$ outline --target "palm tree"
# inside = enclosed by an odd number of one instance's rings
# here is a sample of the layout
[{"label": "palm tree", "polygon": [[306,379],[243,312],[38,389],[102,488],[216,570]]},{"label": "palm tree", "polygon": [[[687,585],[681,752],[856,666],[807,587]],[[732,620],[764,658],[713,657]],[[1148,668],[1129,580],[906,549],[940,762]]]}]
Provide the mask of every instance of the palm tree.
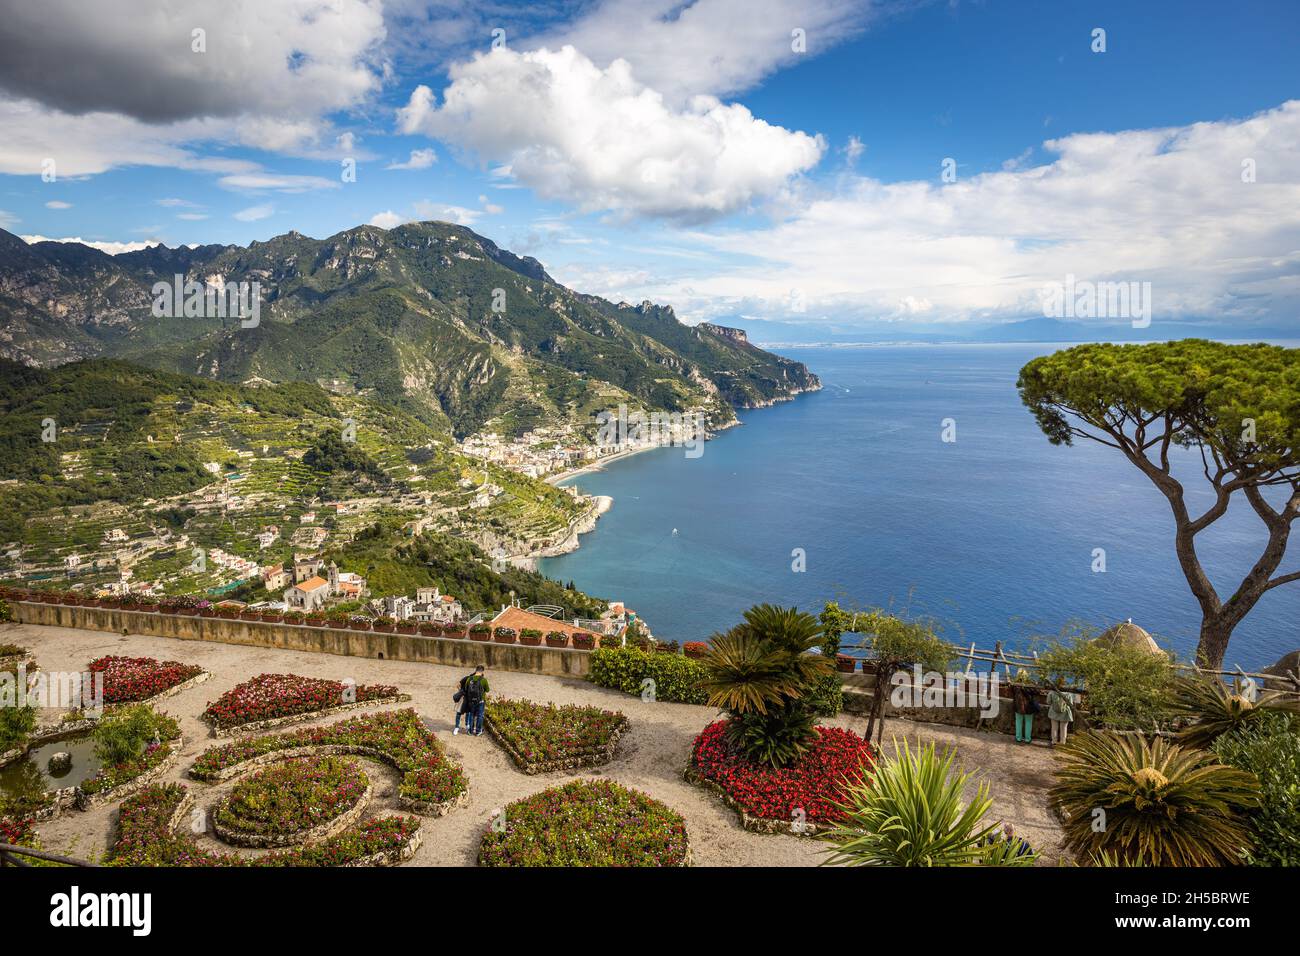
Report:
[{"label": "palm tree", "polygon": [[1048,792],[1051,803],[1065,818],[1066,846],[1081,856],[1093,859],[1106,852],[1116,859],[1156,866],[1218,866],[1238,864],[1251,842],[1250,831],[1239,814],[1258,805],[1259,783],[1255,775],[1221,765],[1211,753],[1137,736],[1089,730],[1058,747],[1058,783]]},{"label": "palm tree", "polygon": [[1181,677],[1175,684],[1172,710],[1176,714],[1190,719],[1190,723],[1177,733],[1179,743],[1192,747],[1206,748],[1222,734],[1250,725],[1266,714],[1279,712],[1294,715],[1300,714],[1300,705],[1292,698],[1277,692],[1268,691],[1261,694],[1253,701],[1241,694],[1233,692],[1221,681],[1211,676]]},{"label": "palm tree", "polygon": [[823,655],[810,653],[819,643],[822,634],[817,619],[794,608],[783,608],[762,603],[744,612],[743,621],[724,635],[714,635],[709,652],[701,660],[705,673],[700,685],[708,696],[709,705],[721,708],[730,715],[728,733],[749,759],[775,766],[787,765],[806,750],[814,732],[815,717],[802,700],[818,678],[830,672],[831,664]]},{"label": "palm tree", "polygon": [[1029,866],[1038,858],[1026,842],[1000,832],[1000,825],[982,823],[991,805],[987,784],[981,781],[971,802],[963,804],[962,793],[972,774],[953,771],[954,750],[938,755],[932,742],[913,751],[909,743],[894,741],[895,754],[876,763],[867,780],[847,786],[847,800],[840,805],[847,815],[846,823],[823,836],[834,845],[826,864],[858,866]]}]

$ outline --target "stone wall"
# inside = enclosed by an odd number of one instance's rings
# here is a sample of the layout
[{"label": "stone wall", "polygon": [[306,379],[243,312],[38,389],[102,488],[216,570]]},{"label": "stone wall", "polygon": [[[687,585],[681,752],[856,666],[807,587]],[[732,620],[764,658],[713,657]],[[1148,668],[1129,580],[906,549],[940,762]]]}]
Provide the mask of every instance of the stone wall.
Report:
[{"label": "stone wall", "polygon": [[351,656],[431,663],[465,668],[483,664],[490,669],[579,678],[587,676],[591,651],[504,644],[289,624],[20,601],[10,602],[16,621],[23,623],[124,633]]}]

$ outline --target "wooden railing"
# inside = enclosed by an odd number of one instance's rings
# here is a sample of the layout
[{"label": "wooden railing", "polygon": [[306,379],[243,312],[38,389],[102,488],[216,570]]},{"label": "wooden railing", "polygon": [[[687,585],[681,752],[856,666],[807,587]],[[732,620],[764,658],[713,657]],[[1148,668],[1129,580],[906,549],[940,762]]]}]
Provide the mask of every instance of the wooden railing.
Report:
[{"label": "wooden railing", "polygon": [[34,859],[63,866],[76,867],[95,867],[99,865],[90,862],[17,845],[0,843],[0,867],[30,867],[35,866],[27,859]]}]

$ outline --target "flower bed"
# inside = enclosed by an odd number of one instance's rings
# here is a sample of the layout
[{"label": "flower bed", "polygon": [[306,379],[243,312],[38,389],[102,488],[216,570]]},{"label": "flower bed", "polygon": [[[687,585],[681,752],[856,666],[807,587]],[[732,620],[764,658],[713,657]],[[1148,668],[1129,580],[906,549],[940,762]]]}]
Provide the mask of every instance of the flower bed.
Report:
[{"label": "flower bed", "polygon": [[510,804],[504,809],[502,825],[490,827],[481,839],[478,863],[484,866],[683,866],[689,864],[689,848],[684,819],[665,805],[643,793],[602,780],[580,780],[545,790]]},{"label": "flower bed", "polygon": [[139,758],[102,767],[90,778],[82,782],[76,796],[78,809],[87,809],[110,799],[116,799],[166,772],[178,755],[181,739],[179,724],[166,714],[157,713],[155,726],[158,741],[148,744]]},{"label": "flower bed", "polygon": [[229,796],[215,807],[213,826],[219,837],[227,842],[242,846],[266,847],[316,841],[336,834],[351,825],[366,807],[370,793],[370,780],[356,762],[332,756],[294,759],[275,764],[252,774],[235,785]]},{"label": "flower bed", "polygon": [[250,737],[205,751],[188,772],[193,779],[211,781],[223,780],[243,771],[251,761],[271,762],[297,751],[301,753],[351,753],[374,757],[404,773],[398,794],[405,807],[434,815],[445,813],[465,797],[467,782],[463,770],[447,757],[445,750],[432,732],[427,730],[414,710],[406,710],[363,715],[323,727],[306,728],[258,737]]},{"label": "flower bed", "polygon": [[344,707],[409,700],[409,695],[399,694],[397,687],[386,685],[347,685],[337,681],[282,674],[262,674],[238,685],[209,705],[202,715],[203,719],[220,731],[261,726],[305,715],[315,716]]},{"label": "flower bed", "polygon": [[528,774],[595,766],[613,759],[619,739],[628,728],[630,722],[623,714],[590,706],[541,704],[526,700],[505,700],[493,698],[485,706],[485,725],[490,734],[504,747],[521,770]]},{"label": "flower bed", "polygon": [[687,778],[712,787],[740,812],[744,828],[758,832],[793,832],[810,835],[821,825],[840,823],[845,816],[836,804],[842,797],[846,782],[861,782],[875,754],[869,744],[857,735],[840,728],[816,727],[818,738],[804,755],[787,767],[776,769],[747,761],[726,739],[727,720],[710,723],[694,742]]},{"label": "flower bed", "polygon": [[117,839],[109,853],[109,864],[121,866],[364,866],[387,865],[411,858],[420,841],[420,821],[417,817],[391,816],[372,818],[315,846],[274,853],[255,858],[207,851],[177,827],[191,801],[183,784],[153,785],[123,803],[119,815]]},{"label": "flower bed", "polygon": [[88,671],[93,674],[102,673],[104,685],[104,703],[109,704],[137,702],[161,695],[206,673],[201,667],[173,661],[161,661],[145,657],[135,658],[109,655],[88,663]]}]

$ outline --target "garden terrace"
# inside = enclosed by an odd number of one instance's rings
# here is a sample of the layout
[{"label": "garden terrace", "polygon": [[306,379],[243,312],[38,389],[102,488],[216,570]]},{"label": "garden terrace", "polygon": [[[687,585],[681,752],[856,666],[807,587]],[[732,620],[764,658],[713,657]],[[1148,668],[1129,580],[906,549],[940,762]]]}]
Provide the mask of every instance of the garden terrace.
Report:
[{"label": "garden terrace", "polygon": [[518,767],[527,774],[533,774],[595,766],[606,763],[613,759],[620,739],[630,726],[624,714],[589,706],[535,703],[529,700],[488,699],[485,709],[485,727],[510,755]]},{"label": "garden terrace", "polygon": [[689,866],[690,854],[684,818],[656,799],[608,780],[577,780],[510,803],[482,836],[478,863],[483,866]]},{"label": "garden terrace", "polygon": [[395,864],[410,857],[419,845],[421,824],[416,816],[388,816],[371,818],[340,834],[326,839],[317,845],[251,857],[208,851],[186,834],[180,824],[187,816],[192,801],[185,787],[179,784],[152,785],[123,803],[119,815],[116,839],[107,857],[111,865],[128,866],[371,866]]},{"label": "garden terrace", "polygon": [[298,755],[353,754],[372,757],[404,773],[398,793],[403,806],[428,815],[441,815],[462,801],[467,791],[467,779],[460,766],[450,759],[434,734],[426,729],[414,710],[407,709],[359,716],[322,727],[304,728],[265,736],[249,737],[204,751],[188,773],[193,779],[211,782],[227,779],[255,766]]},{"label": "garden terrace", "polygon": [[872,747],[859,736],[841,728],[817,726],[812,747],[787,767],[775,768],[748,761],[727,738],[728,720],[712,722],[695,740],[687,772],[687,778],[714,791],[740,813],[742,825],[753,832],[788,832],[808,836],[827,825],[843,821],[843,814],[837,804],[844,793],[845,783],[863,780],[874,757]]},{"label": "garden terrace", "polygon": [[396,687],[385,685],[359,685],[289,674],[262,674],[236,686],[208,706],[201,716],[219,733],[266,728],[303,719],[311,719],[346,709],[409,700],[409,695],[400,694]]}]

